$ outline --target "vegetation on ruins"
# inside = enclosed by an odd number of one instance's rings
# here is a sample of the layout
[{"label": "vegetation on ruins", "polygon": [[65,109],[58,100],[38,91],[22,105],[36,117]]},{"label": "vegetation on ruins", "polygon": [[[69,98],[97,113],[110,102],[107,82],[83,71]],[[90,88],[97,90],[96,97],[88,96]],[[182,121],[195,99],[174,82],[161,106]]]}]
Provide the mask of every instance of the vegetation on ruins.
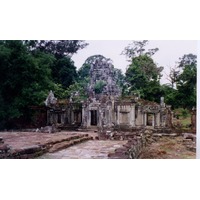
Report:
[{"label": "vegetation on ruins", "polygon": [[97,83],[95,85],[94,89],[96,94],[98,94],[102,93],[103,89],[106,84],[104,81],[100,80],[101,81],[97,81]]},{"label": "vegetation on ruins", "polygon": [[[165,102],[180,112],[182,117],[190,117],[187,111],[196,106],[196,92],[197,56],[192,54],[183,55],[179,60],[178,64],[172,67],[168,76],[169,84],[160,85],[160,80],[162,76],[163,67],[157,65],[152,56],[160,49],[156,48],[152,49],[147,49],[148,40],[136,41],[126,47],[121,54],[126,55],[130,64],[124,76],[121,70],[114,67],[111,60],[101,55],[93,55],[86,59],[81,68],[77,70],[71,57],[80,50],[84,48],[89,44],[82,40],[31,40],[11,41],[7,40],[5,41],[0,41],[0,129],[9,128],[16,128],[15,123],[21,123],[20,119],[23,119],[23,122],[30,121],[32,116],[29,107],[43,105],[46,97],[51,89],[58,99],[72,98],[76,102],[80,102],[87,98],[88,83],[90,82],[90,72],[91,64],[103,59],[107,62],[111,63],[113,70],[113,77],[117,85],[121,88],[123,96],[132,95],[137,95],[147,100],[151,101],[160,102],[160,97],[165,97]],[[101,93],[106,82],[98,81],[95,86],[95,93]]]},{"label": "vegetation on ruins", "polygon": [[70,57],[80,49],[84,48],[87,44],[83,41],[55,41],[0,41],[0,106],[0,129],[15,127],[16,119],[19,123],[19,119],[23,117],[23,122],[31,120],[31,116],[29,106],[36,105],[42,105],[45,98],[50,90],[53,90],[58,98],[66,98],[66,90],[71,84],[75,82],[77,75],[76,69],[73,62]]},{"label": "vegetation on ruins", "polygon": [[[90,81],[90,71],[92,63],[98,62],[99,61],[103,59],[104,61],[108,63],[112,63],[112,60],[101,55],[95,55],[88,57],[84,63],[83,64],[81,68],[77,71],[78,75],[77,81],[72,86],[68,87],[71,88],[69,93],[71,93],[77,91],[79,92],[81,97],[80,100],[87,97],[87,93],[86,92],[88,85]],[[125,77],[120,69],[118,69],[113,66],[113,73],[114,79],[115,79],[118,86],[122,89],[124,86],[125,81]],[[100,94],[103,90],[103,88],[106,84],[105,82],[101,81],[100,81],[96,83],[95,88],[95,92],[96,94]]]}]

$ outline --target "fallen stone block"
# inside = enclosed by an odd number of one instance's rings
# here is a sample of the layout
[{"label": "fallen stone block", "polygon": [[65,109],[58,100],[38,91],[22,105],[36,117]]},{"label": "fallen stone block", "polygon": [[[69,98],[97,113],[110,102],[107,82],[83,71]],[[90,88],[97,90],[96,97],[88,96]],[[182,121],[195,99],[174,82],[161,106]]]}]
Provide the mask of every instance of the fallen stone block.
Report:
[{"label": "fallen stone block", "polygon": [[195,142],[196,142],[196,135],[191,133],[183,133],[184,140],[185,139],[190,139]]}]

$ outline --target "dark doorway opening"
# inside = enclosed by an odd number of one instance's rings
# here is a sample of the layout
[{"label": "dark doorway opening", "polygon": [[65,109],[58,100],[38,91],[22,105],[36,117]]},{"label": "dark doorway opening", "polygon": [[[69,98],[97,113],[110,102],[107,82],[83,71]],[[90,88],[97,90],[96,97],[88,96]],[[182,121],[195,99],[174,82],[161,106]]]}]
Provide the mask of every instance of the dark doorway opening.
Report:
[{"label": "dark doorway opening", "polygon": [[153,126],[153,114],[147,114],[147,126]]},{"label": "dark doorway opening", "polygon": [[75,111],[74,114],[74,123],[77,124],[81,124],[82,118],[82,113],[79,111]]},{"label": "dark doorway opening", "polygon": [[91,124],[92,126],[96,126],[97,124],[97,110],[91,110]]},{"label": "dark doorway opening", "polygon": [[61,121],[61,115],[62,114],[58,113],[58,118],[57,123],[59,123],[60,125]]}]

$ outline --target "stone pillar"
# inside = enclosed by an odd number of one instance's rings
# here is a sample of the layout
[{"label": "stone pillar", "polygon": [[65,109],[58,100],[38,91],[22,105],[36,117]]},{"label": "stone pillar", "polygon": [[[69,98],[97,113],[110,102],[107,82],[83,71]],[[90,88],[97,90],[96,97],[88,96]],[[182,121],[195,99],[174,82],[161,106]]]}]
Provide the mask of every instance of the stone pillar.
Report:
[{"label": "stone pillar", "polygon": [[112,127],[112,107],[110,105],[109,107],[108,110],[109,108],[108,112],[109,116],[108,115],[109,119],[108,117],[108,123],[109,127]]},{"label": "stone pillar", "polygon": [[155,114],[153,114],[152,117],[152,127],[155,127]]},{"label": "stone pillar", "polygon": [[75,112],[71,111],[71,123],[74,123],[74,113]]},{"label": "stone pillar", "polygon": [[131,115],[130,120],[132,128],[133,127],[135,127],[135,104],[131,106],[131,112],[130,110]]},{"label": "stone pillar", "polygon": [[156,113],[155,116],[155,125],[156,127],[160,127],[160,113]]},{"label": "stone pillar", "polygon": [[80,126],[84,127],[87,127],[87,118],[85,110],[85,107],[86,106],[82,105],[82,120],[81,118],[82,122],[81,124],[83,124]]},{"label": "stone pillar", "polygon": [[65,113],[63,112],[61,112],[61,124],[64,124],[65,122]]},{"label": "stone pillar", "polygon": [[147,124],[147,113],[144,113],[144,119],[143,124],[146,128]]},{"label": "stone pillar", "polygon": [[157,127],[157,113],[154,113],[154,117],[155,125],[154,127]]},{"label": "stone pillar", "polygon": [[141,112],[141,106],[138,106],[138,112],[136,122],[135,121],[136,126],[143,126],[144,124],[144,113]]},{"label": "stone pillar", "polygon": [[117,125],[121,124],[120,123],[120,106],[118,104],[117,109],[117,120],[116,118],[117,122]]},{"label": "stone pillar", "polygon": [[88,126],[91,126],[91,110],[89,108],[88,113],[89,111],[88,116]]}]

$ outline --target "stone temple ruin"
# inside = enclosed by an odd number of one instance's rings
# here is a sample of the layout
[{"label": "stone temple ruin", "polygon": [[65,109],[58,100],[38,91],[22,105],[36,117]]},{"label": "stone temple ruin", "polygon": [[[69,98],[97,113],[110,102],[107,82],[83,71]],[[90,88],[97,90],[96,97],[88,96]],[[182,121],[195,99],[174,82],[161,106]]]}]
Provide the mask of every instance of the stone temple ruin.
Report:
[{"label": "stone temple ruin", "polygon": [[[80,103],[73,102],[72,99],[68,100],[57,100],[54,96],[52,90],[49,94],[45,102],[47,109],[47,125],[55,125],[60,128],[71,129],[80,128],[85,129],[89,129],[94,127],[101,131],[104,130],[137,130],[142,128],[161,129],[171,128],[172,124],[172,114],[170,106],[165,105],[163,96],[161,100],[160,104],[141,99],[137,96],[133,96],[128,98],[121,98],[121,92],[116,83],[113,65],[107,61],[103,56],[102,58],[91,63],[90,74],[90,82],[88,86],[88,96],[87,100]],[[95,92],[96,86],[101,83],[101,90]]]}]

